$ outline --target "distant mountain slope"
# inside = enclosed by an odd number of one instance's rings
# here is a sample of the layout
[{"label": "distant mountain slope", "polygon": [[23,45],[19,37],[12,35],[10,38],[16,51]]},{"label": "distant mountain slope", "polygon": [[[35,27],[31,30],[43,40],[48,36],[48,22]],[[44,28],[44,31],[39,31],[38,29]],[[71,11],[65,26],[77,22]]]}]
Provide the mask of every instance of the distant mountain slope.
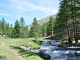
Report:
[{"label": "distant mountain slope", "polygon": [[[56,18],[57,14],[53,15],[51,15],[45,18],[38,20],[38,24],[41,25],[44,23],[47,23],[49,20],[50,16],[54,17],[52,18]],[[28,26],[29,30],[32,25],[33,24],[31,24],[29,25]]]}]

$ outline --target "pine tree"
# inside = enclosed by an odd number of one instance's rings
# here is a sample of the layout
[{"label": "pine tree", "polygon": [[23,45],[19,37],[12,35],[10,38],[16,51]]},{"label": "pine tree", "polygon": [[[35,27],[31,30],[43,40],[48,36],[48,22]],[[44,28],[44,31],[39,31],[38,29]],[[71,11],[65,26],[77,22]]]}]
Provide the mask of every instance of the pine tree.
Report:
[{"label": "pine tree", "polygon": [[25,18],[21,17],[20,20],[21,32],[21,38],[25,37],[24,36],[24,26],[25,24],[24,19]]},{"label": "pine tree", "polygon": [[78,21],[79,23],[78,17],[79,19],[78,13],[80,10],[78,6],[77,7],[78,0],[61,0],[60,5],[60,6],[59,12],[56,18],[56,22],[54,28],[54,32],[56,36],[61,38],[61,39],[65,37],[65,38],[68,37],[69,39],[68,40],[69,44],[73,42],[71,41],[74,37],[74,39],[77,44],[78,40],[78,35],[79,27],[78,29],[79,26]]},{"label": "pine tree", "polygon": [[6,23],[5,30],[4,29],[5,35],[9,36],[8,37],[10,36],[10,32],[9,29],[10,31],[9,27],[9,23]]},{"label": "pine tree", "polygon": [[71,23],[69,22],[70,12],[70,5],[68,0],[62,0],[60,3],[60,7],[58,15],[57,15],[55,24],[54,29],[54,33],[57,33],[55,35],[61,38],[61,39],[66,36],[69,36],[69,29],[70,27],[68,23]]},{"label": "pine tree", "polygon": [[[30,37],[34,37],[37,41],[37,39],[39,36],[40,31],[40,27],[35,17],[33,20],[33,21],[32,25],[30,29],[30,34],[29,32]],[[37,38],[36,39],[36,37],[37,37]]]},{"label": "pine tree", "polygon": [[52,37],[53,31],[53,27],[54,21],[53,23],[54,20],[52,16],[51,18],[50,16],[49,21],[47,25],[47,35],[51,35]]},{"label": "pine tree", "polygon": [[73,21],[73,37],[75,41],[75,43],[78,43],[78,27],[79,23],[76,22],[79,22],[78,18],[80,17],[77,16],[79,11],[80,11],[80,9],[78,5],[79,0],[70,0],[71,4],[71,14],[72,12],[71,17]]},{"label": "pine tree", "polygon": [[29,37],[29,31],[27,26],[25,26],[24,29],[24,37],[27,38]]},{"label": "pine tree", "polygon": [[16,29],[13,29],[12,32],[12,38],[17,38],[16,35]]},{"label": "pine tree", "polygon": [[12,37],[11,33],[12,35],[12,30],[13,28],[11,23],[10,32],[10,38]]},{"label": "pine tree", "polygon": [[42,32],[42,36],[46,36],[47,34],[46,24],[44,22],[41,28]]},{"label": "pine tree", "polygon": [[5,30],[5,21],[3,17],[2,19],[1,27],[2,31],[2,35],[3,33],[5,36],[4,28]]},{"label": "pine tree", "polygon": [[34,28],[31,26],[29,33],[29,37],[32,38],[34,37]]},{"label": "pine tree", "polygon": [[12,34],[13,38],[19,38],[20,36],[20,26],[18,20],[16,20],[14,28],[12,31]]}]

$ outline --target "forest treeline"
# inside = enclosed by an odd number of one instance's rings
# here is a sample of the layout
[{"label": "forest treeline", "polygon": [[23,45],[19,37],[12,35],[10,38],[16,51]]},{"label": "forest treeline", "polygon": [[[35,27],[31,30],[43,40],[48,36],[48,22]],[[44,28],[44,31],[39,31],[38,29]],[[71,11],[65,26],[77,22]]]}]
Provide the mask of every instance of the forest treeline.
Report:
[{"label": "forest treeline", "polygon": [[30,30],[29,30],[27,26],[24,25],[28,23],[25,23],[23,16],[22,18],[21,16],[20,21],[16,20],[15,23],[14,27],[13,28],[12,24],[6,23],[6,22],[3,17],[1,21],[0,19],[0,33],[1,35],[5,35],[11,38],[30,38],[28,37],[33,38],[35,37],[37,39],[39,37],[52,36],[50,37],[54,36],[58,39],[64,40],[68,40],[68,43],[71,44],[74,39],[75,43],[78,43],[78,41],[80,38],[80,0],[61,0],[60,3],[59,12],[56,17],[55,19],[52,17],[50,17],[48,22],[47,23],[43,23],[43,25],[41,26],[39,25],[36,18],[33,19],[33,22],[31,27]]},{"label": "forest treeline", "polygon": [[0,19],[0,33],[3,37],[3,35],[10,38],[36,38],[37,39],[39,37],[44,37],[48,35],[51,35],[53,30],[53,19],[54,21],[56,20],[52,18],[54,17],[50,17],[49,20],[51,20],[47,23],[43,23],[43,25],[41,26],[39,25],[36,18],[33,19],[33,22],[31,27],[29,31],[28,27],[25,22],[23,16],[22,18],[21,16],[20,21],[16,20],[14,26],[13,25],[6,22],[4,18],[3,17],[1,21]]}]

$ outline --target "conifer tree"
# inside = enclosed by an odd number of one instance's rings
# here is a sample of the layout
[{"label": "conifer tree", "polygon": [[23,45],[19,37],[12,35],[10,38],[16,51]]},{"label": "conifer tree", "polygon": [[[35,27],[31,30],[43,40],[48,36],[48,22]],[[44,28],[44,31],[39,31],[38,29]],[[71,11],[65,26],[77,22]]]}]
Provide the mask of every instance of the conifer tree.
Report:
[{"label": "conifer tree", "polygon": [[14,28],[12,31],[12,34],[13,38],[19,38],[20,36],[20,26],[18,20],[16,20]]},{"label": "conifer tree", "polygon": [[46,36],[47,35],[47,31],[46,24],[44,22],[41,28],[42,32],[42,36]]},{"label": "conifer tree", "polygon": [[21,38],[25,37],[24,36],[24,26],[25,24],[24,19],[25,18],[21,17],[20,20],[21,32]]},{"label": "conifer tree", "polygon": [[29,31],[27,26],[25,26],[24,29],[24,37],[27,38],[29,37]]},{"label": "conifer tree", "polygon": [[[32,37],[34,37],[37,41],[37,39],[39,36],[40,31],[40,27],[35,17],[33,20],[33,21],[32,25],[30,29],[30,33],[29,33],[31,38]],[[36,37],[37,37],[37,38],[36,39]]]},{"label": "conifer tree", "polygon": [[58,15],[57,15],[55,24],[54,29],[54,33],[56,33],[56,36],[60,37],[61,39],[66,36],[66,37],[69,36],[69,29],[70,27],[68,23],[70,23],[69,19],[70,21],[69,16],[70,18],[70,5],[68,0],[62,0],[60,3],[60,7]]},{"label": "conifer tree", "polygon": [[11,23],[10,32],[10,38],[12,37],[11,33],[12,35],[12,30],[13,28]]},{"label": "conifer tree", "polygon": [[51,18],[50,16],[49,21],[47,25],[47,35],[51,35],[52,37],[53,31],[53,22],[54,24],[53,20],[54,20],[52,16]]},{"label": "conifer tree", "polygon": [[10,32],[9,23],[6,23],[5,30],[5,36],[6,34],[9,38],[10,35]]},{"label": "conifer tree", "polygon": [[34,28],[31,26],[29,33],[29,37],[32,38],[34,37]]},{"label": "conifer tree", "polygon": [[3,33],[5,36],[4,28],[5,30],[5,21],[3,17],[2,19],[1,27],[2,31],[2,35]]}]

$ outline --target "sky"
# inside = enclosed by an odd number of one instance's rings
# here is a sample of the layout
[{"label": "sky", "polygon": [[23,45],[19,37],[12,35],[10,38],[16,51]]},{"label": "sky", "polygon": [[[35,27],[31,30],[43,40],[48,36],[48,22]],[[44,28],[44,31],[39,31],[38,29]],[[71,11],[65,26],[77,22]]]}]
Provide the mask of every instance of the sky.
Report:
[{"label": "sky", "polygon": [[0,19],[1,21],[4,16],[4,19],[6,22],[14,25],[16,20],[20,21],[20,18],[23,17],[26,25],[28,25],[32,23],[35,16],[37,20],[44,18],[50,15],[54,15],[54,14],[58,13],[59,7],[59,0],[0,0]]}]

